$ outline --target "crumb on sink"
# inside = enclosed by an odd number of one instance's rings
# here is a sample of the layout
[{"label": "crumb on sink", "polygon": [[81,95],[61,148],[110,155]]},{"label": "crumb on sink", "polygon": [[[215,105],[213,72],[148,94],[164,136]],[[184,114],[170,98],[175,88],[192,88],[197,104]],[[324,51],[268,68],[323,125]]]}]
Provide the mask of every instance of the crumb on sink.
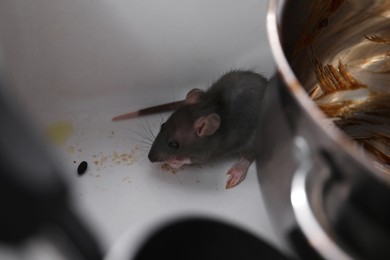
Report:
[{"label": "crumb on sink", "polygon": [[170,166],[169,163],[165,162],[164,162],[162,163],[161,164],[161,168],[162,170],[171,172],[172,174],[176,174],[178,170],[179,169],[175,169]]}]

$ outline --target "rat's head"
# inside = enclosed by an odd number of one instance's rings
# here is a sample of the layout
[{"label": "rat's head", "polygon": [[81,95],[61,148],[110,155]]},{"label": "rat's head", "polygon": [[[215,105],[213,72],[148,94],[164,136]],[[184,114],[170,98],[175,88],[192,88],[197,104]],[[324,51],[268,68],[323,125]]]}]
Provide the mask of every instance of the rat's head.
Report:
[{"label": "rat's head", "polygon": [[[197,163],[204,161],[205,154],[207,154],[207,147],[210,140],[215,133],[219,128],[221,120],[217,113],[209,112],[202,112],[198,106],[199,96],[204,92],[197,90],[192,90],[187,96],[185,103],[170,116],[166,122],[161,125],[161,129],[153,143],[148,156],[151,162],[167,162],[173,168],[178,168],[184,164]],[[195,99],[195,93],[197,98]]]}]

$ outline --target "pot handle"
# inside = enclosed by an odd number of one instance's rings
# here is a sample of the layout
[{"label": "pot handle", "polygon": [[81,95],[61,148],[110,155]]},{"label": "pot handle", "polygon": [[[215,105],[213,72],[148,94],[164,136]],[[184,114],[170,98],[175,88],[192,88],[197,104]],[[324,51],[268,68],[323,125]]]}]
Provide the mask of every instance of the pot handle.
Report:
[{"label": "pot handle", "polygon": [[[310,204],[311,199],[308,195],[307,186],[310,176],[315,172],[324,171],[328,171],[331,169],[324,160],[322,160],[313,154],[306,140],[303,137],[299,136],[294,138],[294,157],[300,162],[293,176],[290,197],[294,215],[301,230],[313,248],[319,252],[325,259],[337,259],[342,260],[353,259],[341,249],[325,231],[317,219]],[[316,207],[317,210],[322,210],[324,207]]]}]

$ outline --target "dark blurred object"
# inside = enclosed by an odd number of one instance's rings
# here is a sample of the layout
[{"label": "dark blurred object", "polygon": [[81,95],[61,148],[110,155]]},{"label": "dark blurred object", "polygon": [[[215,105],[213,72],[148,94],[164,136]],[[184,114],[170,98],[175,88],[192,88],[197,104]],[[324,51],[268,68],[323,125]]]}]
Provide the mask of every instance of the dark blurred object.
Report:
[{"label": "dark blurred object", "polygon": [[145,242],[136,255],[135,260],[164,259],[183,259],[190,260],[213,259],[234,260],[238,259],[255,260],[259,259],[286,260],[290,259],[283,255],[278,251],[263,241],[250,234],[232,226],[221,222],[208,219],[196,218],[191,218],[173,222],[164,226],[157,231]]},{"label": "dark blurred object", "polygon": [[0,81],[0,118],[1,124],[0,133],[0,203],[2,210],[0,217],[0,242],[10,245],[16,245],[26,240],[36,233],[43,227],[53,225],[62,230],[66,235],[83,259],[101,259],[102,255],[95,240],[81,221],[70,208],[67,199],[67,187],[59,174],[60,170],[56,166],[46,150],[44,143],[31,125],[15,103],[14,99],[6,93],[4,85]]}]

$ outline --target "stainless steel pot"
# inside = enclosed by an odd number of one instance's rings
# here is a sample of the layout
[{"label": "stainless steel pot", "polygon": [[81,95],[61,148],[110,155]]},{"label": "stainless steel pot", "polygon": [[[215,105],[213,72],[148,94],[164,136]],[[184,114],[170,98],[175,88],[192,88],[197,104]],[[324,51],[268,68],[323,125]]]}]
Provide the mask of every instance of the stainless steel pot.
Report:
[{"label": "stainless steel pot", "polygon": [[[278,68],[278,74],[272,79],[264,100],[264,105],[260,120],[262,124],[258,132],[258,144],[257,171],[265,202],[280,238],[299,256],[306,259],[390,259],[390,177],[389,173],[390,117],[390,18],[390,1],[356,0],[289,1],[271,0],[267,19],[267,25],[271,46]],[[368,133],[374,142],[374,146],[366,143]]]}]

